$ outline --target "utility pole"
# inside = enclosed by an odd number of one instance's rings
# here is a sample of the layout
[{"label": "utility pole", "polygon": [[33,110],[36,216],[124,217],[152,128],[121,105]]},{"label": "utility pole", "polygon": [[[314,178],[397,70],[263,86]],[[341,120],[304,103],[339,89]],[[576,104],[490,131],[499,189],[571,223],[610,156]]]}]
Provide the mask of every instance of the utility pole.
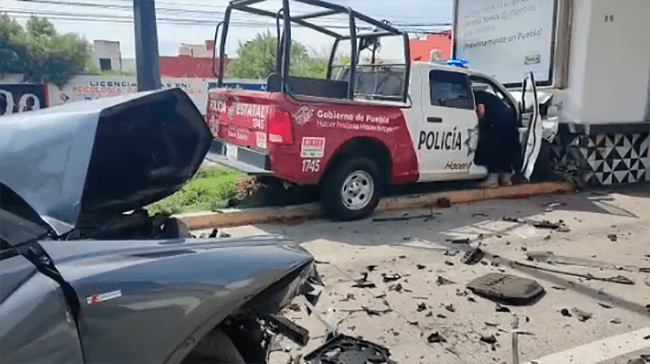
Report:
[{"label": "utility pole", "polygon": [[160,76],[158,42],[154,0],[133,0],[134,6],[135,39],[136,55],[136,63],[137,83],[138,91],[155,90],[161,88],[161,80]]}]

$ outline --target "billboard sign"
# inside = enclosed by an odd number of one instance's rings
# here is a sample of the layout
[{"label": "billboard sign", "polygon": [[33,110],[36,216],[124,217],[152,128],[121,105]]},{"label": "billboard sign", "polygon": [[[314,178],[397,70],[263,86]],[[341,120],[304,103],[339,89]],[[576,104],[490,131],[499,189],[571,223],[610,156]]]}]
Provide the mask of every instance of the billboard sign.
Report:
[{"label": "billboard sign", "polygon": [[552,83],[552,64],[555,17],[555,0],[456,0],[455,7],[454,57],[468,60],[470,67],[494,77],[504,84],[520,84],[527,73],[532,71],[539,84],[546,85]]},{"label": "billboard sign", "polygon": [[[54,106],[77,101],[92,100],[100,98],[136,93],[137,91],[137,82],[135,77],[117,77],[95,76],[75,76],[66,85],[61,88],[54,85],[48,85],[49,95],[49,105]],[[204,113],[207,108],[207,91],[209,80],[192,78],[161,78],[163,88],[168,88],[179,87],[186,92],[200,111]]]}]

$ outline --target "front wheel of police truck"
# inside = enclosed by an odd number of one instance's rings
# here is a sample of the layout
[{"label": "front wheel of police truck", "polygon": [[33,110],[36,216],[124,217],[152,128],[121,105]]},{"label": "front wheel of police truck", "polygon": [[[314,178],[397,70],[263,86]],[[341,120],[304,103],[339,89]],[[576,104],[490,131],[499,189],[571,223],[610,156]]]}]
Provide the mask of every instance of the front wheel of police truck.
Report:
[{"label": "front wheel of police truck", "polygon": [[353,157],[343,159],[333,167],[331,172],[325,178],[321,185],[321,199],[326,212],[333,218],[346,221],[364,218],[371,214],[378,204],[381,196],[381,190],[384,183],[380,169],[375,161],[367,157]]}]

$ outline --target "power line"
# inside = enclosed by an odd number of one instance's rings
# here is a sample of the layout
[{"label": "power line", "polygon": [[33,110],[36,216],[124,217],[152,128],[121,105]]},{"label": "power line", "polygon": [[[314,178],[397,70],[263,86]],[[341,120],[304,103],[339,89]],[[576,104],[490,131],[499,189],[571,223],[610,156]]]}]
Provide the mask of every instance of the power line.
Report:
[{"label": "power line", "polygon": [[[133,7],[124,5],[106,4],[82,2],[69,2],[53,0],[20,0],[23,1],[33,3],[39,3],[55,5],[86,7],[92,7],[104,9],[110,9],[124,11],[133,11]],[[224,16],[224,11],[210,11],[205,9],[199,10],[180,9],[176,8],[156,7],[156,11],[163,13],[191,14],[212,15]],[[338,22],[342,23],[346,21],[345,19],[338,20],[329,18],[321,18],[320,21],[325,22]],[[408,26],[413,25],[406,22],[396,21],[392,23],[397,26]],[[450,26],[450,23],[430,24],[428,23],[423,26]],[[236,15],[255,16],[251,14],[244,14],[237,12]],[[408,17],[410,18],[416,19],[419,17]],[[401,15],[401,18],[408,18],[406,17]],[[170,3],[173,4],[181,5],[177,3]],[[126,2],[131,0],[122,0]],[[432,0],[424,0],[428,2]],[[215,9],[218,7],[210,7]],[[299,12],[297,15],[301,15]],[[225,9],[225,7],[220,8]]]},{"label": "power line", "polygon": [[[5,9],[6,13],[17,14],[28,14],[32,15],[37,14],[43,16],[52,17],[52,19],[65,20],[96,21],[133,22],[132,16],[126,16],[70,12],[44,11],[23,10],[13,9]],[[214,26],[216,22],[212,20],[207,20],[183,18],[176,18],[159,16],[156,21],[164,23],[210,26]],[[423,27],[442,27],[451,26],[451,23],[408,23],[394,22],[393,25],[404,28]],[[231,21],[232,26],[267,27],[275,27],[275,24],[261,21]],[[349,29],[348,25],[326,25],[325,28],[338,29]],[[370,29],[367,26],[360,29]]]}]

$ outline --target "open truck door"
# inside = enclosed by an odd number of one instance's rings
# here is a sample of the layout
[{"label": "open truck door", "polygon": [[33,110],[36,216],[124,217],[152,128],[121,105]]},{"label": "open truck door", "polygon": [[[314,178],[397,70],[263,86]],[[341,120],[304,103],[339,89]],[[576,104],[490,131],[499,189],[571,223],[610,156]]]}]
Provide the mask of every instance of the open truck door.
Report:
[{"label": "open truck door", "polygon": [[537,91],[533,72],[529,72],[524,80],[522,84],[522,92],[520,104],[520,113],[524,127],[522,145],[522,165],[520,171],[527,180],[529,180],[534,170],[537,159],[540,153],[542,141],[543,127],[540,115]]}]

